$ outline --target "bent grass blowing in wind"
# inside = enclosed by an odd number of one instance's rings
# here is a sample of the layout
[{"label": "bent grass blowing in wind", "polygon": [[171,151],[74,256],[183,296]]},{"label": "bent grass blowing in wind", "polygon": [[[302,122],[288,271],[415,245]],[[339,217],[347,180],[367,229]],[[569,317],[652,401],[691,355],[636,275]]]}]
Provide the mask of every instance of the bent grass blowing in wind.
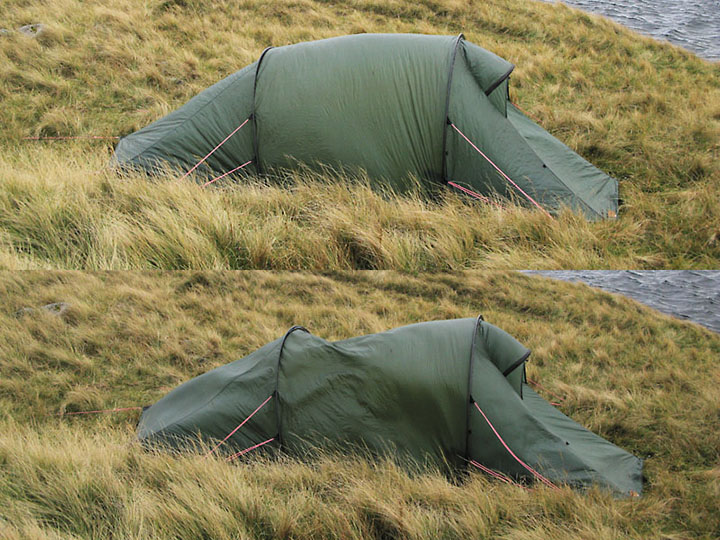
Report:
[{"label": "bent grass blowing in wind", "polygon": [[[30,272],[0,274],[0,290],[7,309],[0,310],[0,538],[186,538],[197,537],[476,538],[713,538],[719,529],[720,472],[717,461],[720,433],[711,427],[717,423],[720,337],[706,329],[659,314],[628,299],[592,290],[587,286],[510,273],[460,273],[416,276],[390,272],[341,273],[327,276],[272,272],[114,273]],[[473,317],[478,313],[510,330],[532,350],[527,374],[546,398],[555,393],[565,398],[557,407],[593,432],[645,459],[647,481],[642,498],[614,499],[606,492],[547,488],[536,482],[529,492],[478,470],[453,480],[435,469],[409,472],[388,460],[374,461],[343,450],[270,461],[260,447],[228,462],[208,444],[186,455],[146,452],[134,443],[138,410],[76,415],[70,413],[149,405],[182,382],[252,352],[298,322],[311,323],[315,333],[334,341],[421,321]],[[60,299],[71,306],[60,316],[39,309],[15,315],[16,310]],[[233,428],[268,396],[264,395],[234,423]],[[252,429],[255,416],[241,429]]]},{"label": "bent grass blowing in wind", "polygon": [[[0,123],[5,127],[0,136],[0,267],[145,268],[393,268],[417,271],[474,267],[597,268],[667,268],[714,267],[720,257],[720,104],[720,68],[679,49],[634,34],[613,23],[561,6],[516,1],[473,4],[448,1],[418,4],[400,0],[381,6],[370,0],[341,5],[309,0],[293,3],[249,2],[233,7],[220,2],[100,2],[87,10],[73,0],[63,0],[41,8],[10,0],[7,6],[7,27],[43,19],[48,29],[35,39],[15,34],[0,38]],[[140,175],[121,180],[104,170],[108,156],[102,140],[26,141],[27,136],[114,136],[128,134],[165,114],[222,77],[253,61],[265,47],[358,32],[411,32],[449,35],[463,31],[468,39],[512,61],[517,67],[512,77],[511,98],[557,137],[620,182],[621,217],[611,222],[586,223],[566,211],[553,221],[529,210],[492,208],[458,191],[428,200],[424,194],[407,197],[372,192],[363,181],[352,183],[329,170],[327,174],[293,173],[284,179],[291,191],[257,180],[248,185],[234,185],[229,176],[202,190],[190,185],[168,185],[175,172],[152,183]]]}]

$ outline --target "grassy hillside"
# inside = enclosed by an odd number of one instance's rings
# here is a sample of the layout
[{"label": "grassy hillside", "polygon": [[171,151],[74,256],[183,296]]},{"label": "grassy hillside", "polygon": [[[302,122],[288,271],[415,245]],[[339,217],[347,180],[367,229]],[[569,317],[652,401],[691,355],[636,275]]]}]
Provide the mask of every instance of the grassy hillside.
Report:
[{"label": "grassy hillside", "polygon": [[[0,538],[389,538],[716,538],[720,532],[720,486],[718,414],[720,337],[700,327],[658,314],[627,299],[594,291],[584,286],[517,274],[469,273],[417,277],[383,272],[318,275],[279,273],[64,273],[0,273],[0,294],[5,302],[0,313]],[[409,474],[390,463],[372,463],[358,457],[330,455],[306,462],[291,459],[267,461],[260,452],[241,463],[144,453],[132,440],[138,412],[61,417],[53,413],[151,404],[184,380],[245,355],[300,323],[326,339],[340,339],[424,320],[474,316],[479,312],[532,348],[528,375],[564,399],[561,410],[597,433],[645,459],[646,490],[642,499],[615,500],[605,492],[529,491],[497,483],[475,473],[455,484],[439,473]],[[67,302],[70,308],[60,316],[41,310],[16,312],[52,302]]]},{"label": "grassy hillside", "polygon": [[[487,267],[677,268],[717,267],[720,250],[720,67],[667,44],[658,44],[609,22],[562,6],[522,0],[463,1],[445,0],[266,1],[120,0],[33,2],[4,0],[2,26],[12,30],[29,23],[45,23],[48,29],[33,39],[14,31],[0,37],[0,267],[129,268],[224,268],[323,269],[378,268],[416,271]],[[623,206],[618,221],[590,223],[567,213],[552,222],[535,212],[524,210],[498,211],[452,195],[434,202],[374,194],[362,183],[348,186],[344,178],[293,177],[295,191],[255,183],[206,189],[165,178],[150,182],[143,178],[119,179],[104,170],[112,141],[27,142],[23,136],[125,135],[166,114],[209,85],[256,59],[264,47],[358,32],[460,33],[518,65],[511,81],[511,98],[551,132],[619,181]]]}]

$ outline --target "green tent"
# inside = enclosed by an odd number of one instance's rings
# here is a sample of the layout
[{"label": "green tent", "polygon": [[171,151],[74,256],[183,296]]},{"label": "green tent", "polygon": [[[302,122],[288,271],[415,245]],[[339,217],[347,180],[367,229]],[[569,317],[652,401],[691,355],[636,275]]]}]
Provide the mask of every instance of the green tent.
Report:
[{"label": "green tent", "polygon": [[373,181],[403,192],[414,178],[425,184],[447,184],[480,197],[495,194],[554,211],[566,205],[593,218],[616,216],[618,200],[617,183],[546,132],[509,102],[508,81],[513,65],[490,52],[458,37],[408,34],[360,34],[266,49],[257,61],[202,92],[179,109],[120,141],[112,161],[119,168],[139,168],[152,172],[162,163],[187,171],[222,143],[195,171],[208,179],[228,172],[261,174],[302,165],[352,172],[363,169]]},{"label": "green tent", "polygon": [[181,385],[143,412],[138,428],[139,439],[149,446],[180,448],[201,438],[222,441],[221,451],[241,453],[245,450],[302,453],[309,447],[363,448],[379,455],[391,453],[401,462],[430,463],[458,468],[474,463],[516,478],[535,477],[531,470],[554,483],[562,482],[579,487],[597,484],[620,494],[640,493],[642,461],[591,432],[558,411],[526,385],[524,373],[530,351],[504,331],[478,318],[421,323],[337,342],[324,341],[298,326],[246,357],[206,373]]}]

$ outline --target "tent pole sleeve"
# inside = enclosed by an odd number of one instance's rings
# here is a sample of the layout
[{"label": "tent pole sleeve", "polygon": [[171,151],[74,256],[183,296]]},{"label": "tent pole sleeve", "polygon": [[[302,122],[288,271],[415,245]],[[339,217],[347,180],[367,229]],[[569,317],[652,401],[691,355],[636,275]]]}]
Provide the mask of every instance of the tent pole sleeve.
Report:
[{"label": "tent pole sleeve", "polygon": [[520,358],[508,367],[502,374],[506,378],[510,373],[527,360],[531,353],[531,351],[528,351]]},{"label": "tent pole sleeve", "polygon": [[[486,96],[488,96],[503,82],[510,76],[510,75],[516,66],[512,65],[509,70],[488,87],[485,91]],[[509,96],[509,86],[508,88],[508,98]]]},{"label": "tent pole sleeve", "polygon": [[476,342],[480,324],[484,319],[481,313],[477,318],[474,326],[473,335],[471,343],[471,349],[469,357],[467,390],[466,409],[466,423],[465,458],[468,463],[470,459],[470,439],[471,431],[470,427],[472,407],[474,402],[474,400],[471,394],[473,369],[473,362]]},{"label": "tent pole sleeve", "polygon": [[272,47],[267,47],[261,54],[258,60],[255,73],[253,88],[253,92],[252,111],[251,115],[253,130],[253,145],[254,161],[258,175],[263,173],[259,156],[259,143],[257,125],[256,96],[257,84],[259,73],[263,60]]},{"label": "tent pole sleeve", "polygon": [[446,148],[448,127],[447,126],[449,122],[449,110],[451,90],[454,67],[459,46],[464,37],[465,36],[461,33],[455,39],[452,51],[448,75],[445,106],[443,120],[442,158],[441,171],[443,183],[447,183],[447,159]]},{"label": "tent pole sleeve", "polygon": [[275,398],[275,404],[276,418],[278,450],[282,450],[283,442],[281,421],[282,421],[280,408],[279,387],[279,379],[281,364],[283,350],[288,337],[294,332],[298,330],[304,331],[310,333],[306,328],[296,325],[288,330],[282,339],[278,356],[276,372],[276,381],[274,393],[272,394]]}]

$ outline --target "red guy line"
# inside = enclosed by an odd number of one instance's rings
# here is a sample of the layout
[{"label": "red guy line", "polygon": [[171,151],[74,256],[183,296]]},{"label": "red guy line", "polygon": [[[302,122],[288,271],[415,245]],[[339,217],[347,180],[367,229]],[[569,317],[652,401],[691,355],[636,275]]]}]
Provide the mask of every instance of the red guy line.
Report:
[{"label": "red guy line", "polygon": [[116,412],[136,410],[141,410],[143,407],[127,407],[125,408],[121,408],[102,410],[83,411],[75,412],[49,413],[50,415],[57,416],[66,416],[73,415],[90,414],[107,413]]},{"label": "red guy line", "polygon": [[552,219],[552,216],[529,195],[523,190],[508,176],[487,156],[471,141],[460,131],[454,123],[449,124],[479,153],[508,181],[530,201],[538,208],[543,211],[546,215]]},{"label": "red guy line", "polygon": [[490,475],[507,483],[507,479],[499,473],[473,460],[470,460],[470,463],[476,467]]},{"label": "red guy line", "polygon": [[502,481],[511,485],[522,488],[526,490],[531,491],[531,489],[521,484],[514,481],[506,475],[493,470],[485,466],[474,460],[470,460],[471,465],[472,464],[481,470]]},{"label": "red guy line", "polygon": [[511,102],[511,104],[526,116],[533,120],[535,123],[540,124],[540,121],[534,116],[529,113],[523,109],[516,103]]},{"label": "red guy line", "polygon": [[451,181],[447,181],[448,185],[450,185],[471,196],[486,203],[489,203],[502,208],[502,206],[496,202],[476,192],[455,183]]},{"label": "red guy line", "polygon": [[233,455],[226,459],[226,461],[231,461],[249,452],[270,442],[274,440],[276,438],[274,437],[267,440],[245,449]]},{"label": "red guy line", "polygon": [[516,461],[522,465],[523,467],[548,486],[555,489],[559,489],[550,481],[534,469],[521,460],[510,448],[505,442],[485,414],[480,408],[477,402],[473,402],[478,411],[479,411],[494,433],[504,447]]},{"label": "red guy line", "polygon": [[82,139],[120,139],[120,136],[29,136],[27,137],[23,137],[24,140],[59,140]]},{"label": "red guy line", "polygon": [[527,381],[531,384],[543,390],[553,396],[559,400],[559,402],[564,402],[565,398],[549,390],[543,386],[538,382],[528,378]]},{"label": "red guy line", "polygon": [[211,450],[204,456],[206,457],[210,456],[213,452],[244,425],[248,421],[273,397],[272,394],[259,406],[244,420],[233,430],[219,443]]},{"label": "red guy line", "polygon": [[195,165],[182,176],[179,180],[182,180],[190,174],[209,157],[221,146],[247,123],[251,119],[248,117],[243,123],[234,130],[222,141],[212,150]]},{"label": "red guy line", "polygon": [[215,182],[216,181],[221,179],[243,168],[253,162],[250,160],[245,163],[237,167],[232,170],[225,173],[205,183],[202,187],[205,187]]}]

